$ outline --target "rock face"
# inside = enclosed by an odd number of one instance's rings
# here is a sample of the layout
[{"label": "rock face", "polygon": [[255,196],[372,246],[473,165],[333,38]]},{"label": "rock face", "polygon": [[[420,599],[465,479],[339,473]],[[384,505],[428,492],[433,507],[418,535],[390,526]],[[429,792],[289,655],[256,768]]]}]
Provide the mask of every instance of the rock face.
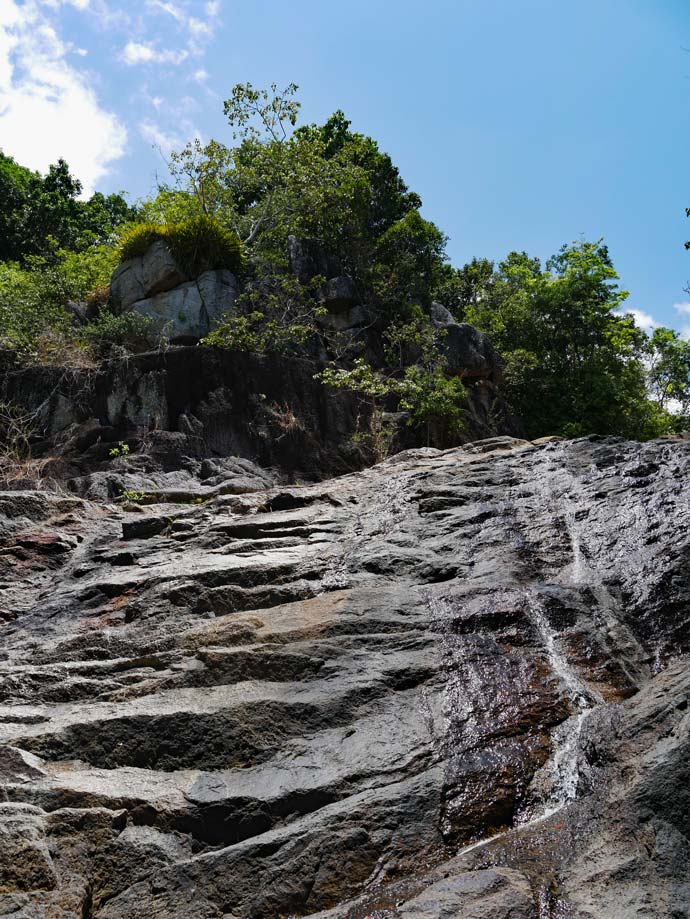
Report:
[{"label": "rock face", "polygon": [[0,400],[10,401],[36,417],[36,424],[53,454],[58,443],[60,469],[51,474],[63,481],[86,474],[103,463],[110,472],[109,450],[122,439],[130,443],[133,454],[143,442],[155,448],[140,459],[146,473],[158,469],[176,476],[180,486],[187,470],[199,478],[201,461],[238,456],[267,467],[277,467],[290,477],[320,477],[361,467],[363,456],[349,443],[362,410],[356,398],[329,390],[314,379],[315,367],[305,360],[192,347],[182,347],[136,356],[102,366],[98,372],[66,373],[58,367],[24,368],[0,374]]},{"label": "rock face", "polygon": [[601,439],[539,443],[497,438],[450,451],[412,450],[367,470],[311,486],[256,485],[243,493],[217,493],[198,507],[169,502],[135,510],[38,493],[0,495],[2,626],[0,641],[0,916],[108,919],[274,919],[304,915],[317,919],[617,919],[690,916],[690,492],[690,443],[672,439],[643,445]]},{"label": "rock face", "polygon": [[145,299],[163,291],[167,291],[189,280],[175,261],[167,245],[161,240],[156,240],[143,256],[126,261],[115,270],[112,276],[110,286],[110,299],[115,312],[120,313],[129,310],[135,302]]},{"label": "rock face", "polygon": [[320,275],[327,279],[332,278],[340,274],[340,264],[326,250],[322,244],[315,240],[304,239],[291,235],[288,238],[288,256],[290,269],[302,284],[308,284],[315,276]]},{"label": "rock face", "polygon": [[[111,473],[110,448],[126,439],[133,453],[146,444],[148,460],[141,458],[139,473],[173,473],[179,488],[187,472],[199,479],[201,461],[237,456],[265,467],[276,467],[286,478],[304,477],[319,478],[360,468],[366,461],[365,451],[352,438],[368,421],[370,407],[348,393],[331,391],[313,378],[321,365],[307,360],[276,355],[257,355],[188,346],[134,356],[102,365],[98,370],[67,370],[56,366],[34,367],[3,366],[0,352],[0,402],[11,402],[34,421],[36,455],[57,455],[45,474],[64,482],[94,471]],[[509,415],[490,381],[478,380],[468,389],[468,439],[495,433],[521,434],[519,425]],[[121,493],[112,489],[140,487],[113,476],[109,497]],[[78,493],[96,497],[96,493],[78,483]],[[409,438],[414,432],[401,421],[401,433]]]},{"label": "rock face", "polygon": [[191,279],[186,276],[163,241],[155,241],[143,256],[126,261],[114,271],[110,286],[110,302],[115,313],[134,311],[153,320],[157,329],[173,342],[197,340],[208,334],[215,322],[225,315],[232,313],[238,293],[237,279],[229,270],[206,271],[199,278]]},{"label": "rock face", "polygon": [[[343,316],[358,306],[359,299],[355,283],[351,277],[343,273],[341,264],[318,241],[300,238],[290,234],[288,238],[288,259],[291,271],[302,284],[308,284],[318,275],[326,279],[318,292],[318,300],[332,314],[340,315],[333,328],[350,328],[358,322],[348,322]],[[330,328],[327,320],[323,325]]]}]

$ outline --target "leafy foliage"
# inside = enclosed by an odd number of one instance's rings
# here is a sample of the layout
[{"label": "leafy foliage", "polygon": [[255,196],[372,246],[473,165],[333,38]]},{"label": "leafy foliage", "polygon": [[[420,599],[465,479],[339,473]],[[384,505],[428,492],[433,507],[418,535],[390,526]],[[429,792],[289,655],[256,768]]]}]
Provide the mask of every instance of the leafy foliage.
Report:
[{"label": "leafy foliage", "polygon": [[[455,317],[487,332],[504,359],[505,392],[531,435],[614,433],[643,439],[690,424],[690,344],[670,329],[658,329],[648,338],[624,312],[624,292],[603,241],[565,245],[546,265],[524,252],[512,252],[499,264],[476,258],[458,270],[447,264],[445,234],[420,214],[421,198],[408,188],[392,160],[372,138],[356,132],[339,109],[322,124],[298,125],[300,109],[296,85],[258,89],[247,83],[235,85],[224,109],[233,143],[193,141],[171,157],[172,184],[161,186],[154,197],[133,209],[122,195],[95,194],[83,201],[81,185],[61,159],[40,176],[0,152],[0,344],[35,360],[58,355],[63,344],[102,358],[155,345],[152,322],[132,312],[116,318],[106,311],[108,277],[119,260],[142,255],[155,240],[163,240],[190,277],[214,268],[242,269],[242,292],[235,309],[202,343],[209,346],[311,357],[326,352],[340,361],[320,374],[327,386],[356,392],[371,409],[370,444],[380,457],[390,441],[386,408],[401,408],[426,441],[447,445],[460,435],[466,414],[466,389],[458,378],[447,376],[440,333],[428,319],[432,300],[440,301]],[[326,278],[348,274],[369,322],[365,345],[323,321]],[[304,251],[322,253],[296,278],[286,256],[291,234],[304,242]],[[75,321],[70,301],[87,301],[92,319],[85,328]]]},{"label": "leafy foliage", "polygon": [[251,266],[252,276],[236,303],[239,313],[223,320],[202,340],[202,344],[214,347],[261,353],[293,353],[314,335],[316,319],[325,313],[313,296],[325,279],[317,276],[309,284],[303,285],[291,274],[272,271],[270,264],[265,271],[262,263],[255,260]]},{"label": "leafy foliage", "polygon": [[466,389],[459,377],[447,377],[444,371],[446,362],[439,347],[440,333],[422,319],[390,327],[386,334],[386,351],[389,369],[377,370],[363,358],[356,358],[351,368],[328,367],[317,376],[327,386],[357,393],[368,401],[371,414],[371,435],[375,440],[378,453],[385,428],[382,418],[384,404],[393,402],[398,409],[408,413],[408,424],[425,434],[427,443],[443,447],[455,442],[465,427]]},{"label": "leafy foliage", "polygon": [[75,340],[76,335],[71,317],[65,306],[71,301],[81,301],[100,296],[105,290],[117,260],[114,248],[100,246],[77,252],[60,250],[51,259],[35,256],[27,257],[25,268],[14,262],[0,262],[0,342],[6,347],[14,348],[27,356],[38,357],[42,350],[41,343],[47,337]]},{"label": "leafy foliage", "polygon": [[202,345],[232,350],[247,351],[255,353],[284,353],[293,352],[307,341],[313,333],[313,328],[309,325],[294,323],[284,326],[274,319],[269,319],[262,313],[257,311],[250,314],[230,317],[222,322],[201,341]]},{"label": "leafy foliage", "polygon": [[670,408],[674,408],[673,426],[677,431],[687,427],[690,422],[690,342],[682,339],[678,333],[670,329],[660,327],[654,330],[648,343],[647,381],[650,393],[660,410],[666,411]]},{"label": "leafy foliage", "polygon": [[0,261],[14,261],[24,264],[30,256],[58,260],[60,250],[83,251],[95,245],[112,242],[118,226],[136,218],[136,209],[131,207],[121,194],[104,195],[98,192],[85,201],[79,199],[82,189],[81,183],[70,174],[68,164],[62,158],[42,176],[19,165],[10,157],[0,152]]},{"label": "leafy foliage", "polygon": [[119,441],[114,447],[109,450],[109,456],[112,458],[116,458],[123,457],[129,455],[130,451],[130,447],[127,443],[123,441]]},{"label": "leafy foliage", "polygon": [[149,350],[157,344],[158,340],[155,324],[152,318],[135,312],[128,312],[117,316],[103,310],[97,318],[85,330],[84,337],[87,344],[95,356],[102,358],[112,357],[122,353],[139,353]]},{"label": "leafy foliage", "polygon": [[605,246],[600,242],[578,242],[564,247],[543,268],[537,260],[515,251],[489,273],[488,263],[473,262],[463,273],[465,299],[458,305],[467,321],[488,332],[504,359],[508,394],[531,435],[605,433],[644,438],[664,430],[664,420],[647,398],[644,359],[647,338],[620,309],[628,294],[617,287],[618,278]]},{"label": "leafy foliage", "polygon": [[3,347],[13,348],[25,354],[35,353],[41,336],[46,329],[62,329],[69,326],[69,316],[61,304],[53,297],[48,278],[39,271],[28,271],[23,269],[16,263],[0,263],[0,342]]},{"label": "leafy foliage", "polygon": [[418,215],[421,199],[408,189],[389,156],[381,152],[373,139],[353,132],[343,113],[338,111],[322,125],[305,125],[294,130],[300,110],[294,83],[280,92],[274,84],[269,90],[257,90],[249,84],[237,84],[224,108],[237,145],[230,148],[214,140],[205,145],[197,140],[172,155],[170,165],[177,187],[162,187],[155,201],[142,210],[154,220],[176,221],[181,215],[202,214],[216,219],[243,239],[250,262],[258,259],[265,271],[283,272],[289,234],[318,242],[343,272],[352,276],[367,302],[390,315],[412,303],[428,304],[433,283],[443,275],[445,238],[435,226]]}]

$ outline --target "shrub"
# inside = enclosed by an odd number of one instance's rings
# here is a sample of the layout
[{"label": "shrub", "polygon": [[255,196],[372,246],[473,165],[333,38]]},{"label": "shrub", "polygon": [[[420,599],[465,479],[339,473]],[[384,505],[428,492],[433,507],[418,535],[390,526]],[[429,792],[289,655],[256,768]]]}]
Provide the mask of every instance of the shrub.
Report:
[{"label": "shrub", "polygon": [[149,350],[157,344],[158,337],[153,319],[131,311],[118,316],[103,311],[98,319],[86,328],[85,333],[86,342],[97,357],[108,357],[119,350],[134,353],[138,353]]},{"label": "shrub", "polygon": [[231,317],[219,323],[200,343],[203,346],[259,353],[277,353],[284,354],[292,352],[305,344],[314,331],[312,326],[304,324],[283,325],[275,319],[267,319],[262,312],[254,312],[246,316]]},{"label": "shrub", "polygon": [[162,225],[150,223],[135,226],[123,235],[120,250],[120,262],[142,256],[156,240],[162,240],[167,244],[175,259],[188,276],[195,277],[208,270],[226,268],[237,272],[242,266],[242,247],[238,237],[215,220],[203,215],[174,224]]},{"label": "shrub", "polygon": [[119,441],[114,447],[109,450],[109,456],[112,458],[116,458],[129,455],[130,451],[130,447],[127,443],[123,441]]},{"label": "shrub", "polygon": [[79,253],[60,250],[56,262],[33,256],[27,258],[25,268],[11,262],[0,263],[0,345],[15,349],[27,359],[61,360],[66,348],[72,351],[78,347],[78,336],[73,317],[64,308],[69,300],[102,303],[107,294],[106,287],[116,262],[114,247],[95,246]]},{"label": "shrub", "polygon": [[40,337],[49,331],[67,335],[71,327],[71,319],[55,296],[47,274],[23,269],[16,263],[0,263],[0,346],[15,349],[26,356],[38,356]]}]

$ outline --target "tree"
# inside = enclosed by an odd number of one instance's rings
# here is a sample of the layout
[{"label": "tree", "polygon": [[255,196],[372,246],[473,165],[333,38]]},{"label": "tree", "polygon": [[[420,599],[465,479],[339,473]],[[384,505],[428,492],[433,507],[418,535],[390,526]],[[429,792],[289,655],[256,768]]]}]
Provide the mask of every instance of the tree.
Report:
[{"label": "tree", "polygon": [[444,262],[447,237],[432,223],[423,219],[417,210],[411,210],[402,218],[387,228],[378,239],[372,253],[372,265],[368,272],[369,285],[377,303],[390,315],[406,311],[410,307],[428,305],[430,301],[430,294],[437,282]]},{"label": "tree", "polygon": [[118,194],[104,195],[98,192],[86,201],[81,200],[82,185],[70,172],[67,163],[62,159],[50,167],[45,177],[18,165],[12,158],[0,153],[0,261],[15,261],[26,264],[28,258],[34,256],[57,260],[59,250],[84,251],[91,246],[110,242],[117,227],[136,218],[136,209],[127,204],[123,196]]},{"label": "tree", "polygon": [[645,337],[631,318],[618,315],[628,293],[617,288],[618,278],[606,247],[600,242],[580,242],[564,247],[543,267],[524,253],[511,253],[485,281],[467,309],[467,319],[489,333],[504,358],[508,395],[531,435],[555,434],[614,433],[635,437],[651,436],[659,432],[660,418],[647,398],[644,362]]},{"label": "tree", "polygon": [[16,163],[14,159],[0,152],[0,261],[18,260],[21,254],[22,240],[21,230],[24,212],[27,204],[30,186],[35,174]]},{"label": "tree", "polygon": [[230,148],[214,140],[204,146],[196,140],[170,158],[176,188],[162,188],[155,203],[144,208],[147,216],[171,221],[193,212],[210,214],[236,232],[244,242],[250,258],[273,264],[277,271],[285,271],[288,235],[316,241],[343,272],[352,276],[366,301],[388,314],[416,302],[428,305],[430,290],[445,268],[445,238],[436,226],[420,217],[420,197],[408,189],[388,154],[382,153],[373,139],[354,132],[344,114],[338,110],[322,125],[296,126],[300,108],[294,83],[279,91],[274,83],[268,90],[255,89],[251,84],[237,84],[223,107],[236,144]]},{"label": "tree", "polygon": [[649,391],[659,408],[664,411],[673,411],[677,429],[687,425],[690,418],[690,342],[682,339],[676,331],[661,327],[654,330],[649,340],[648,347],[649,356],[647,374]]}]

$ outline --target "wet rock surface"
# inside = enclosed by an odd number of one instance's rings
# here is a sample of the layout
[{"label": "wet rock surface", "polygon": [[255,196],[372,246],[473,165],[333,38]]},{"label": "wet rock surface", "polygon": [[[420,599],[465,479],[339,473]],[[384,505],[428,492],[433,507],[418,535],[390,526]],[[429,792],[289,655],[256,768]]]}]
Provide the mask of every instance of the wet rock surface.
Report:
[{"label": "wet rock surface", "polygon": [[690,443],[674,439],[639,445],[606,438],[540,443],[496,438],[452,451],[410,450],[368,470],[308,486],[282,485],[251,468],[252,487],[214,492],[199,506],[165,502],[136,509],[36,492],[0,493],[0,916],[106,919],[273,919],[302,916],[323,919],[603,919],[690,916]]}]

